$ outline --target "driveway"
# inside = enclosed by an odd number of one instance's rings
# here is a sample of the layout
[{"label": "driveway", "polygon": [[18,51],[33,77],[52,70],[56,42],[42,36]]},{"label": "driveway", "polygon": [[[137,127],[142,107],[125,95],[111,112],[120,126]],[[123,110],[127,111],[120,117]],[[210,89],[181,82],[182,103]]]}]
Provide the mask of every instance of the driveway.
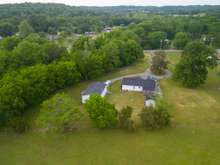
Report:
[{"label": "driveway", "polygon": [[[169,70],[166,70],[164,75],[156,75],[151,72],[149,68],[146,70],[145,71],[145,72],[133,74],[123,76],[117,77],[113,79],[109,80],[111,81],[111,83],[117,82],[116,81],[124,79],[122,78],[135,77],[140,77],[145,79],[149,77],[153,78],[157,80],[163,79],[165,78],[169,78],[173,75],[172,74]],[[153,55],[157,50],[146,50],[148,51],[144,51],[147,52]],[[165,50],[168,52],[182,52],[182,50],[175,50],[171,49],[173,50]],[[151,58],[150,61],[149,63],[151,63]]]},{"label": "driveway", "polygon": [[166,78],[170,78],[172,75],[172,73],[168,70],[165,71],[165,74],[160,76],[158,75],[153,74],[150,70],[151,69],[147,69],[146,71],[142,73],[138,73],[129,75],[121,76],[110,80],[112,84],[113,83],[119,80],[122,80],[123,78],[136,77],[140,77],[145,79],[149,77],[153,78],[157,80],[163,79]]}]

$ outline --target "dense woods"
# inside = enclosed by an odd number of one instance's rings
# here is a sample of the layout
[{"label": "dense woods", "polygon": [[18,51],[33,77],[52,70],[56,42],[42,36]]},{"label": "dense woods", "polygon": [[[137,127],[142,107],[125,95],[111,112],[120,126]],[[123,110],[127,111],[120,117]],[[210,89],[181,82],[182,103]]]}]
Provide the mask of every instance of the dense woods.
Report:
[{"label": "dense woods", "polygon": [[[217,47],[220,45],[220,36],[219,32],[220,26],[219,22],[220,14],[220,6],[197,6],[175,7],[107,7],[103,8],[89,7],[74,7],[58,4],[39,4],[23,3],[25,4],[7,5],[0,5],[0,35],[4,37],[12,35],[17,33],[21,27],[28,23],[30,24],[29,30],[32,30],[36,32],[42,32],[52,34],[57,34],[58,32],[62,32],[69,34],[77,33],[82,34],[86,32],[101,32],[106,27],[120,26],[125,27],[129,25],[141,38],[142,47],[153,49],[162,47],[166,47],[171,43],[164,39],[173,40],[177,32],[182,32],[187,33],[183,36],[177,35],[177,39],[187,36],[192,39],[204,39],[207,43],[212,44]],[[179,48],[178,44],[177,48]]]}]

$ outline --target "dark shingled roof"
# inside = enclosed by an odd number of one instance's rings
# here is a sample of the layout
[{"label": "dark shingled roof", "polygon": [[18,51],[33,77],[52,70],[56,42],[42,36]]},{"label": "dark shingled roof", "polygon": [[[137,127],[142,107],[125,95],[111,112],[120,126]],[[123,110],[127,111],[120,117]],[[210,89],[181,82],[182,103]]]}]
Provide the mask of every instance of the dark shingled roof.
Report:
[{"label": "dark shingled roof", "polygon": [[123,78],[122,83],[122,85],[138,86],[142,86],[145,91],[155,91],[156,85],[156,81],[148,78],[149,79],[142,79],[139,77],[134,77],[130,78]]},{"label": "dark shingled roof", "polygon": [[88,88],[81,93],[83,95],[89,95],[94,93],[101,94],[106,86],[106,84],[101,82],[99,82],[91,84]]}]

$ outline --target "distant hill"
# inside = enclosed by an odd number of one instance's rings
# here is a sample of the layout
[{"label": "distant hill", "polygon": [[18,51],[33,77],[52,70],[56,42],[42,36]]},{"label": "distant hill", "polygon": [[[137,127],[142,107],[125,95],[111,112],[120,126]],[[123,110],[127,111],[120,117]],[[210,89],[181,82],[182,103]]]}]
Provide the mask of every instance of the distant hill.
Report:
[{"label": "distant hill", "polygon": [[220,14],[220,5],[204,5],[182,6],[165,6],[161,7],[149,6],[125,6],[103,7],[84,7],[68,6],[63,4],[47,3],[49,4],[35,3],[24,3],[20,4],[8,4],[0,5],[0,17],[3,17],[7,15],[23,15],[31,13],[43,13],[59,15],[74,16],[86,14],[91,14],[96,15],[100,13],[112,13],[117,14],[121,13],[142,12],[152,13],[169,14],[188,14],[209,13],[216,14],[216,13]]}]

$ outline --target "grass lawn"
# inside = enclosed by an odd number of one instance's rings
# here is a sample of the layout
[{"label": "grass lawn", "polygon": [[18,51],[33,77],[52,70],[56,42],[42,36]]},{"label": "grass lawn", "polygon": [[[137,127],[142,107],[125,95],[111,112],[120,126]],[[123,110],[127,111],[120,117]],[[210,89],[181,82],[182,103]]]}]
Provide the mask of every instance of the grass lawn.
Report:
[{"label": "grass lawn", "polygon": [[[172,115],[172,125],[168,128],[156,131],[146,131],[139,127],[136,132],[132,133],[117,129],[109,130],[99,130],[92,127],[86,127],[75,132],[67,134],[41,134],[34,131],[21,135],[5,133],[0,133],[0,164],[5,165],[37,165],[41,164],[46,165],[61,165],[65,164],[98,165],[144,165],[148,164],[157,165],[216,165],[220,163],[220,77],[216,74],[220,71],[220,67],[210,71],[208,79],[205,85],[197,89],[188,89],[184,88],[170,79],[161,81],[160,83],[166,99],[171,106],[170,111]],[[119,89],[121,83],[119,81],[111,87],[112,94],[108,95],[107,99],[115,104],[119,108],[128,105],[136,107],[135,112],[137,112],[142,105],[142,97],[140,93],[121,93]],[[86,87],[88,83],[83,83],[80,85],[64,91],[70,93],[73,98],[80,100],[80,91]],[[169,54],[168,59],[174,60],[178,61],[178,57],[171,57]],[[112,75],[106,75],[108,80]],[[106,79],[103,76],[102,80]]]},{"label": "grass lawn", "polygon": [[169,70],[173,71],[175,67],[175,66],[178,62],[180,59],[181,55],[177,53],[168,53],[166,57],[166,59],[168,62],[168,66]]},{"label": "grass lawn", "polygon": [[144,109],[145,100],[144,96],[142,92],[127,92],[121,91],[121,81],[117,81],[116,83],[111,86],[109,90],[111,94],[107,95],[107,100],[115,105],[118,110],[120,110],[124,107],[129,106],[133,108],[134,109],[133,114],[133,119],[136,123],[137,124],[141,123],[136,121],[139,121],[139,117],[138,115],[141,111],[143,107]]}]

